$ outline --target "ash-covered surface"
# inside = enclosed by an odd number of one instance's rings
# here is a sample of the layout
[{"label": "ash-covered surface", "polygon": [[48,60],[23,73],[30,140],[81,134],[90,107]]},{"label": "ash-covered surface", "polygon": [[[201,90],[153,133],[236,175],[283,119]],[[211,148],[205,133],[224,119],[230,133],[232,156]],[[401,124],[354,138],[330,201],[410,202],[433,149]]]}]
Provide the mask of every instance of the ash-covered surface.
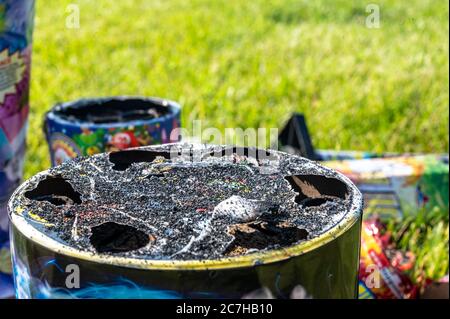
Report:
[{"label": "ash-covered surface", "polygon": [[[251,253],[257,251],[287,247],[304,240],[308,240],[335,226],[351,208],[352,195],[347,187],[334,172],[299,157],[273,151],[256,156],[247,150],[204,145],[174,144],[173,145],[145,147],[135,150],[74,159],[29,180],[26,188],[12,199],[12,206],[24,208],[19,211],[36,228],[53,238],[75,248],[96,253],[139,258],[180,260],[195,259],[214,259]],[[175,157],[167,152],[169,148],[183,154]]]}]

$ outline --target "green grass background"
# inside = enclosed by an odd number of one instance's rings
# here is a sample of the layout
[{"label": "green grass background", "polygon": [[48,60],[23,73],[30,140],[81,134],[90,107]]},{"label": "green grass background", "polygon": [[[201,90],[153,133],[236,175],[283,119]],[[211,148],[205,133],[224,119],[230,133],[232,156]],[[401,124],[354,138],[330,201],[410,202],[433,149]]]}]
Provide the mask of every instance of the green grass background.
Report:
[{"label": "green grass background", "polygon": [[[180,102],[184,106],[182,120],[188,128],[194,119],[202,119],[206,125],[223,129],[227,127],[281,127],[293,111],[305,112],[314,143],[319,148],[379,151],[443,152],[448,150],[448,43],[448,2],[443,0],[394,1],[390,0],[363,1],[341,0],[232,1],[222,0],[137,0],[117,1],[61,0],[57,1],[37,1],[32,74],[30,127],[25,175],[29,177],[49,166],[48,149],[41,129],[44,112],[57,102],[90,96],[127,95],[144,95],[166,97]],[[381,12],[380,29],[370,29],[365,26],[367,3],[378,3]],[[79,5],[81,18],[79,30],[66,28],[67,5],[71,3]]]}]

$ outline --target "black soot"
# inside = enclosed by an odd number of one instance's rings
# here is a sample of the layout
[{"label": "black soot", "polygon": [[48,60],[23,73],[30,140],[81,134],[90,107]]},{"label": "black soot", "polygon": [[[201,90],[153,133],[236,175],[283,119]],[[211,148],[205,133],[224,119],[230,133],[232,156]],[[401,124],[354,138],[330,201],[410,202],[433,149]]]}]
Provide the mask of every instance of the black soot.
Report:
[{"label": "black soot", "polygon": [[351,209],[351,198],[348,186],[335,172],[300,157],[279,152],[247,148],[185,144],[159,145],[72,160],[38,175],[27,182],[27,186],[15,200],[14,206],[22,208],[21,213],[35,228],[61,243],[79,250],[100,254],[147,259],[182,260],[201,260],[243,255],[288,247],[313,238],[336,226]]}]

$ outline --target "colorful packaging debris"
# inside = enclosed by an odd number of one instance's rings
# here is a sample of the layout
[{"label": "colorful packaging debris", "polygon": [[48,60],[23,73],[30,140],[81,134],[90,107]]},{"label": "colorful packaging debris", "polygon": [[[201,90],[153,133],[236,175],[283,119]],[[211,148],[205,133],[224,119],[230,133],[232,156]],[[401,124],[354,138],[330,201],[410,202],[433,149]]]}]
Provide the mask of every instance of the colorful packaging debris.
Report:
[{"label": "colorful packaging debris", "polygon": [[31,56],[31,48],[34,12],[34,0],[0,0],[0,297],[10,296],[12,284],[10,272],[8,233],[8,219],[6,209],[6,204],[10,195],[20,182],[22,177],[22,166],[25,150],[25,140],[29,107],[29,87]]},{"label": "colorful packaging debris", "polygon": [[180,127],[180,107],[177,103],[163,99],[149,98],[116,97],[112,98],[86,99],[56,105],[46,116],[44,128],[49,146],[52,165],[58,165],[67,160],[79,156],[88,156],[103,152],[116,151],[134,147],[175,142],[180,139],[175,130]]},{"label": "colorful packaging debris", "polygon": [[322,150],[320,149],[315,151],[315,155],[318,161],[336,161],[349,160],[364,159],[381,158],[398,157],[398,154],[390,153],[377,153],[361,151],[344,151],[326,150]]},{"label": "colorful packaging debris", "polygon": [[388,233],[383,233],[384,225],[376,218],[371,218],[364,221],[362,225],[361,240],[361,249],[359,279],[359,299],[407,299],[416,298],[418,293],[418,286],[414,285],[406,273],[406,271],[412,268],[414,261],[414,256],[409,252],[404,253],[394,249],[390,241],[390,237]]},{"label": "colorful packaging debris", "polygon": [[396,157],[374,158],[324,162],[324,165],[337,170],[349,177],[358,187],[364,195],[366,215],[373,212],[384,218],[399,217],[424,209],[430,209],[437,207],[448,211],[449,170],[448,163],[448,156],[442,155],[406,155]]},{"label": "colorful packaging debris", "polygon": [[412,155],[396,156],[389,154],[377,154],[358,152],[323,152],[323,158],[335,160],[323,163],[327,166],[336,169],[351,179],[363,193],[365,204],[364,210],[366,219],[363,223],[361,237],[361,245],[359,295],[359,299],[402,299],[417,298],[419,293],[419,287],[414,284],[405,272],[413,266],[414,258],[409,252],[401,252],[392,247],[388,233],[382,236],[383,224],[375,216],[385,220],[392,218],[400,218],[406,215],[438,207],[444,211],[448,211],[448,204],[449,172],[447,155]]}]

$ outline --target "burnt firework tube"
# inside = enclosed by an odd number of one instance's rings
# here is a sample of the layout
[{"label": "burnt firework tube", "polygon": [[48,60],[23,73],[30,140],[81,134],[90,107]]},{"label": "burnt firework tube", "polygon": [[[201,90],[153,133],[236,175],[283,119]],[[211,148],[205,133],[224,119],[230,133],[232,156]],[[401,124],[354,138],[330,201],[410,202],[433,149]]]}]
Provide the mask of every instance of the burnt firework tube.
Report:
[{"label": "burnt firework tube", "polygon": [[9,201],[9,211],[12,223],[13,267],[18,298],[294,298],[356,298],[362,206],[362,197],[357,188],[343,175],[304,158],[280,152],[247,148],[176,143],[145,147],[76,159],[36,175],[19,187]]},{"label": "burnt firework tube", "polygon": [[25,141],[29,108],[29,86],[31,59],[31,51],[34,11],[34,0],[0,0],[0,298],[9,296],[12,291],[13,293],[9,252],[7,202],[9,197],[15,188],[19,185],[22,178],[22,170],[25,151]]},{"label": "burnt firework tube", "polygon": [[175,102],[157,98],[125,97],[107,97],[109,98],[84,99],[56,105],[46,114],[44,128],[49,146],[51,161],[53,166],[58,165],[67,160],[80,156],[89,156],[97,153],[121,150],[129,148],[157,144],[163,144],[178,141],[178,134],[171,134],[175,128],[180,127],[180,106]]}]

